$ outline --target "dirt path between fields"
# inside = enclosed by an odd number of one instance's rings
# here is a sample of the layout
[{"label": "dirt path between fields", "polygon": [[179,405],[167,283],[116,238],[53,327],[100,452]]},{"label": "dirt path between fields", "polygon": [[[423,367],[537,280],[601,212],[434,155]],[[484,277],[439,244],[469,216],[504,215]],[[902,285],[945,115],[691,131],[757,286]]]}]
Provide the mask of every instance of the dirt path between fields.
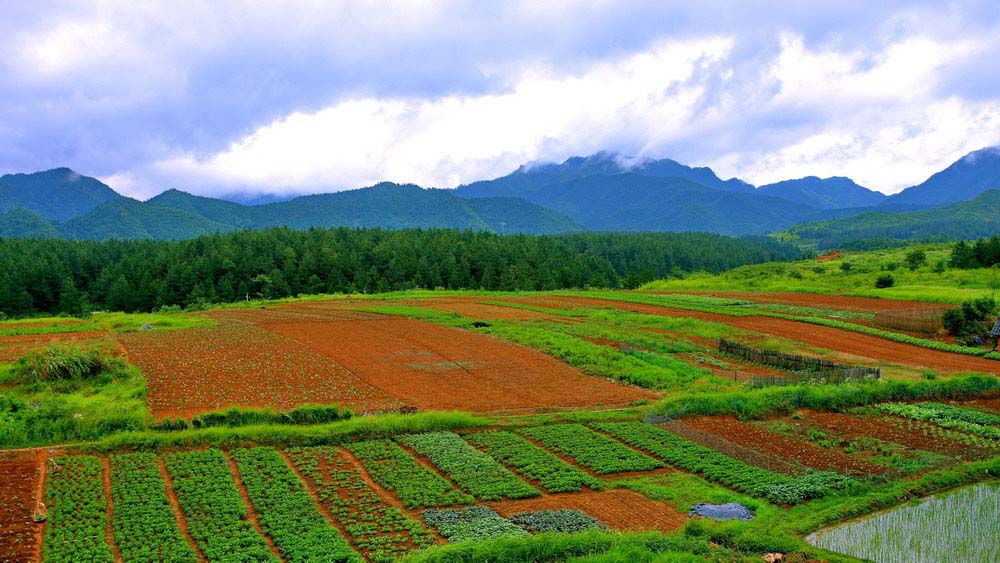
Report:
[{"label": "dirt path between fields", "polygon": [[233,478],[234,483],[245,506],[247,511],[247,518],[253,527],[257,532],[265,541],[272,552],[279,561],[284,561],[280,551],[271,536],[262,529],[256,510],[248,494],[237,464],[232,458],[228,451],[222,450]]},{"label": "dirt path between fields", "polygon": [[180,531],[185,540],[200,563],[208,562],[206,557],[190,533],[187,522],[186,516],[181,508],[173,486],[172,478],[161,457],[157,455],[157,463],[169,503]]}]

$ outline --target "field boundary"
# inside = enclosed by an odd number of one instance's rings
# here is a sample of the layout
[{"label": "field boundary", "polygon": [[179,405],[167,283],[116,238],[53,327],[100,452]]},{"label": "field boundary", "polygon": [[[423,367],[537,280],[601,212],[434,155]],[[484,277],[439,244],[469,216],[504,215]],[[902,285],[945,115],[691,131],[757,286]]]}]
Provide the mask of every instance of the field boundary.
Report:
[{"label": "field boundary", "polygon": [[754,383],[796,382],[803,379],[809,379],[811,374],[820,374],[825,378],[834,382],[840,382],[861,379],[881,379],[881,368],[840,364],[816,358],[767,350],[760,350],[744,344],[724,339],[719,339],[719,352],[755,363],[791,370],[800,374],[783,377],[754,377]]}]

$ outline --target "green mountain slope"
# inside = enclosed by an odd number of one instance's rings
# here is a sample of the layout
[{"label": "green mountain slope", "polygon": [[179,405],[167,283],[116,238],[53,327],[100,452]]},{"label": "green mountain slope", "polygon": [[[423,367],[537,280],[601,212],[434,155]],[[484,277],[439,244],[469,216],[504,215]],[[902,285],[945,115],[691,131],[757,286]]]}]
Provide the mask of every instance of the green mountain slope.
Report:
[{"label": "green mountain slope", "polygon": [[928,207],[969,200],[988,190],[1000,189],[1000,147],[989,147],[970,153],[943,170],[933,175],[921,184],[907,189],[889,198],[882,206],[887,210],[906,210],[918,207]]},{"label": "green mountain slope", "polygon": [[960,238],[967,239],[990,236],[1000,232],[1000,189],[986,192],[972,200],[920,211],[899,213],[871,212],[848,218],[805,223],[791,227],[787,233],[804,241],[814,242],[821,248],[831,248],[866,239],[873,240],[940,240]]},{"label": "green mountain slope", "polygon": [[83,215],[99,205],[122,197],[106,185],[93,178],[82,176],[67,168],[59,168],[51,170],[27,174],[12,174],[0,176],[0,213],[17,208],[26,210],[51,221],[62,221]]},{"label": "green mountain slope", "polygon": [[757,190],[758,194],[778,197],[820,209],[834,209],[857,208],[879,205],[887,198],[884,194],[870,190],[857,184],[849,178],[841,177],[819,178],[815,176],[810,176],[801,179],[789,180],[761,186]]},{"label": "green mountain slope", "polygon": [[0,214],[0,238],[18,237],[23,238],[59,238],[59,233],[55,226],[44,218],[32,212],[19,208],[15,208]]},{"label": "green mountain slope", "polygon": [[58,226],[60,235],[65,238],[96,240],[115,239],[140,239],[177,240],[191,238],[201,235],[235,230],[237,227],[213,221],[195,213],[187,211],[149,204],[127,198],[123,198],[96,207],[84,216],[72,219]]}]

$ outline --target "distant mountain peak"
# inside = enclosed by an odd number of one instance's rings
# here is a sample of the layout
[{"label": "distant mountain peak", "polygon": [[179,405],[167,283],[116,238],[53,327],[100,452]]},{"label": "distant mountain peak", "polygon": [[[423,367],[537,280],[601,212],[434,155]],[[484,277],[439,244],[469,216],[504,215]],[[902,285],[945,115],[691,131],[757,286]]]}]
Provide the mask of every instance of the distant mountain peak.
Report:
[{"label": "distant mountain peak", "polygon": [[1000,157],[1000,146],[993,146],[989,147],[986,147],[969,153],[962,158],[961,161],[968,164],[975,164],[981,157]]}]

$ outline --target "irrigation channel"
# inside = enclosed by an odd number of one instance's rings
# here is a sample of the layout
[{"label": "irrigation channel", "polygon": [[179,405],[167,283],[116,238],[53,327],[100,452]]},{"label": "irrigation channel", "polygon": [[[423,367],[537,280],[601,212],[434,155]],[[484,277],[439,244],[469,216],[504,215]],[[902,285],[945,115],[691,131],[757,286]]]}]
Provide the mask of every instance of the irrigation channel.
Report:
[{"label": "irrigation channel", "polygon": [[880,563],[961,561],[986,563],[1000,561],[1000,482],[990,482],[966,487],[920,500],[918,504],[909,504],[856,521],[821,530],[807,538],[811,544],[833,551]]}]

